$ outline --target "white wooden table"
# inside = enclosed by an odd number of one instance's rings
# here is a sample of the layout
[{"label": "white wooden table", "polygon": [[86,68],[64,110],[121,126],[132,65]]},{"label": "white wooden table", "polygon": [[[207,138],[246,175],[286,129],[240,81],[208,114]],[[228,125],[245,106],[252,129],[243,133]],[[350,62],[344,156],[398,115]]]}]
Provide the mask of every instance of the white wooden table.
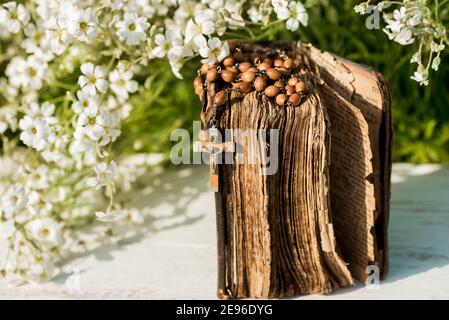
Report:
[{"label": "white wooden table", "polygon": [[[45,284],[13,287],[0,280],[0,299],[12,298],[111,299],[215,299],[216,267],[215,229],[213,195],[207,191],[207,166],[190,166],[158,174],[152,177],[147,187],[136,195],[136,206],[148,209],[152,217],[146,224],[146,232],[141,236],[121,244],[101,247],[90,254],[71,261],[67,269],[73,271],[59,276],[53,281]],[[449,170],[436,165],[416,166],[398,163],[394,168],[392,206],[390,229],[390,274],[375,290],[360,285],[338,290],[330,296],[306,296],[298,299],[449,299]]]}]

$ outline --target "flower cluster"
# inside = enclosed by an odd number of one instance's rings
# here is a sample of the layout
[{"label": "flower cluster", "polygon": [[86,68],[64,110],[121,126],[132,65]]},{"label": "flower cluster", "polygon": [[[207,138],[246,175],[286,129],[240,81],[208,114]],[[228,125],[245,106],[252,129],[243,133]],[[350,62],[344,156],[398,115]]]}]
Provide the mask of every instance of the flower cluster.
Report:
[{"label": "flower cluster", "polygon": [[109,231],[124,223],[142,223],[143,219],[138,210],[128,208],[127,195],[133,183],[149,164],[125,165],[126,157],[114,148],[114,142],[122,135],[123,123],[134,111],[130,99],[146,90],[146,84],[152,77],[150,60],[166,58],[174,74],[180,78],[182,65],[199,55],[205,63],[213,64],[227,56],[229,49],[226,38],[256,39],[258,34],[276,25],[294,31],[308,23],[308,14],[300,1],[275,0],[242,1],[238,0],[29,0],[0,4],[0,169],[0,253],[6,252],[5,259],[0,262],[0,274],[39,281],[54,277],[54,262],[87,245],[79,232],[80,228],[96,219],[105,222]]},{"label": "flower cluster", "polygon": [[[355,11],[361,14],[368,14],[372,13],[376,10],[383,13],[383,18],[386,24],[384,31],[390,39],[402,45],[407,46],[416,43],[418,49],[412,56],[411,63],[417,63],[417,70],[411,78],[423,85],[429,84],[429,75],[430,69],[437,71],[441,62],[441,53],[449,42],[441,14],[440,13],[447,1],[429,3],[425,0],[406,0],[401,2],[395,1],[382,1],[374,5],[369,1],[363,2],[355,7]],[[392,11],[385,10],[393,7]]]}]

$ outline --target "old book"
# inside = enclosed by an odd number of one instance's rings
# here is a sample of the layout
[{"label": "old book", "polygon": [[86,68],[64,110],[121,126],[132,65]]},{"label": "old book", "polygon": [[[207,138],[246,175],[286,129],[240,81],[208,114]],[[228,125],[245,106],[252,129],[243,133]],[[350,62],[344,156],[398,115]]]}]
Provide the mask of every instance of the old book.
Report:
[{"label": "old book", "polygon": [[[387,233],[389,206],[391,159],[391,99],[388,84],[380,74],[303,43],[277,44],[256,44],[240,49],[241,44],[233,45],[234,58],[239,55],[240,62],[230,68],[224,65],[216,67],[218,71],[237,67],[244,71],[240,64],[255,65],[258,69],[263,61],[251,61],[260,57],[273,64],[280,63],[275,69],[284,74],[278,79],[267,70],[255,71],[255,75],[267,80],[280,88],[277,94],[291,97],[295,92],[287,94],[291,78],[298,78],[307,89],[298,89],[302,97],[298,105],[291,99],[284,104],[283,97],[271,97],[271,92],[258,90],[256,84],[242,87],[244,72],[229,81],[207,81],[203,91],[196,87],[203,98],[202,120],[207,128],[215,121],[214,130],[236,132],[261,132],[266,135],[269,130],[275,130],[278,138],[276,143],[268,139],[263,143],[247,136],[237,138],[234,149],[219,162],[211,166],[211,178],[217,189],[216,197],[218,251],[218,297],[245,298],[289,297],[302,294],[321,293],[326,294],[337,288],[351,285],[354,278],[365,282],[372,269],[367,266],[376,266],[383,277],[387,271]],[[261,161],[264,154],[276,157],[277,165],[274,174],[265,174],[267,165]],[[281,61],[293,60],[292,68],[284,68]],[[228,94],[227,98],[220,98],[224,91]]]}]

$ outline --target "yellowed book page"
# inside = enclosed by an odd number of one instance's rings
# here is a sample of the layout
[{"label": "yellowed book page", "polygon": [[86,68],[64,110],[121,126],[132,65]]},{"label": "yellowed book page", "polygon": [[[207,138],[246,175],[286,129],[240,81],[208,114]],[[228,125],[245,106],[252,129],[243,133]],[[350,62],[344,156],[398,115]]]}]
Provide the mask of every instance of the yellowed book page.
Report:
[{"label": "yellowed book page", "polygon": [[366,267],[374,262],[376,249],[374,236],[372,230],[374,230],[376,202],[374,186],[369,180],[369,176],[373,173],[372,156],[368,131],[369,127],[360,110],[344,100],[327,86],[323,86],[323,93],[327,103],[329,117],[331,125],[331,140],[330,183],[331,206],[332,216],[337,241],[342,253],[343,258],[349,263],[349,268],[354,277],[363,281],[367,278]]}]

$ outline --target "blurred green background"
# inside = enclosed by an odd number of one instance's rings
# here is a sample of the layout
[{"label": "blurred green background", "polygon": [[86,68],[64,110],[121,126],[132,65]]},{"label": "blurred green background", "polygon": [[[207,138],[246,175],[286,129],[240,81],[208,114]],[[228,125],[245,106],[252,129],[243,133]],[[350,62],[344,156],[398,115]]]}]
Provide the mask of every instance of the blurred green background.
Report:
[{"label": "blurred green background", "polygon": [[[263,40],[300,40],[310,42],[321,49],[330,51],[348,59],[367,65],[383,73],[390,82],[393,93],[393,114],[395,135],[393,161],[420,163],[449,163],[449,109],[447,103],[449,99],[449,83],[447,58],[444,57],[439,71],[431,75],[429,87],[422,87],[410,78],[416,66],[409,63],[411,56],[417,49],[412,46],[405,47],[393,42],[380,30],[367,30],[365,26],[365,17],[355,13],[353,7],[361,1],[354,0],[341,0],[335,1],[313,0],[308,3],[320,2],[309,9],[309,26],[294,33],[283,30],[283,24],[264,32]],[[167,61],[152,62],[148,67],[152,77],[146,81],[147,89],[134,97],[132,101],[134,108],[131,117],[126,123],[118,147],[122,151],[168,152],[171,145],[169,138],[170,132],[175,128],[183,127],[191,130],[193,120],[199,120],[200,104],[198,98],[193,94],[192,81],[201,62],[197,59],[189,62],[183,70],[184,80],[178,80],[171,73]]]}]

